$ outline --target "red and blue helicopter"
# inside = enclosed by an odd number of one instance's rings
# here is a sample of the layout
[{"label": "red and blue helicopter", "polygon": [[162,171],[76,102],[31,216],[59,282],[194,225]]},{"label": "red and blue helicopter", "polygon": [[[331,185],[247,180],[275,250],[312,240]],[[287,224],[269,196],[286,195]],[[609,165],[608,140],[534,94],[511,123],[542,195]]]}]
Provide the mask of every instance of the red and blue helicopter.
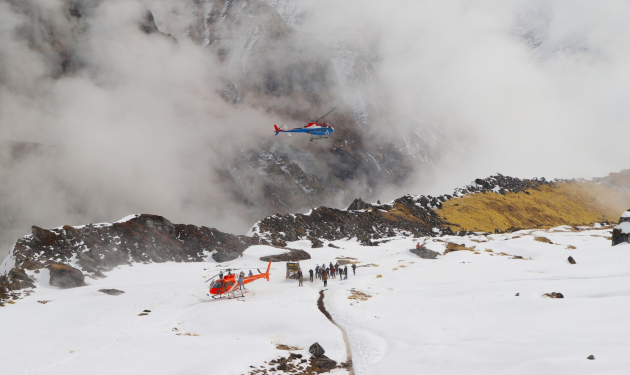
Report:
[{"label": "red and blue helicopter", "polygon": [[318,119],[313,122],[308,123],[307,125],[301,128],[297,128],[289,129],[285,126],[278,127],[277,125],[274,125],[275,130],[274,131],[276,136],[280,133],[287,133],[290,137],[291,133],[306,133],[311,135],[311,142],[315,139],[324,139],[334,132],[334,128],[328,124],[321,121],[326,117],[337,109],[337,107],[334,107],[324,115]]}]

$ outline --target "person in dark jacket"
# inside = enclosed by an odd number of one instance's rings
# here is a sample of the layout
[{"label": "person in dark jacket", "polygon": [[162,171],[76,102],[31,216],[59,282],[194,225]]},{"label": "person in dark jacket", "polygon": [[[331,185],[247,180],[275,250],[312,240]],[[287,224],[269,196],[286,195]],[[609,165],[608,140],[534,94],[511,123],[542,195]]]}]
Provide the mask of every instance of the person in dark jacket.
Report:
[{"label": "person in dark jacket", "polygon": [[347,280],[348,273],[348,269],[347,265],[345,266],[344,267],[344,279]]},{"label": "person in dark jacket", "polygon": [[356,264],[352,264],[353,275],[356,275]]},{"label": "person in dark jacket", "polygon": [[310,278],[310,282],[313,282],[313,275],[314,273],[312,269],[309,269]]}]

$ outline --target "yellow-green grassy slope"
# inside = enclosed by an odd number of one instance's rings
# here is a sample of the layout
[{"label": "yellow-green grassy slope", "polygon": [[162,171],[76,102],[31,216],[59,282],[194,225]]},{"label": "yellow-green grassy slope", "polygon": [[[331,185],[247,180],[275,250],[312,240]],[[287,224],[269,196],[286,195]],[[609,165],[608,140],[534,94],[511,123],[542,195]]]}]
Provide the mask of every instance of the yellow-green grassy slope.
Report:
[{"label": "yellow-green grassy slope", "polygon": [[621,190],[587,181],[572,181],[570,182],[559,182],[549,186],[545,185],[523,192],[502,194],[494,193],[483,193],[471,194],[444,202],[442,208],[436,211],[443,220],[449,223],[452,230],[493,232],[497,229],[503,231],[510,229],[547,228],[562,225],[585,225],[597,222],[617,222],[621,214],[630,207],[630,193]]}]

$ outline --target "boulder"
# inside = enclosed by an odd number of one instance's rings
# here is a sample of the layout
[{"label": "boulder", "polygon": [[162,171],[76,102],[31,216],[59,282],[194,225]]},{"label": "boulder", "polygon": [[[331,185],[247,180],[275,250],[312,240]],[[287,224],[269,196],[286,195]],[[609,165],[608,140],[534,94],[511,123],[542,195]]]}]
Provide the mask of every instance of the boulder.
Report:
[{"label": "boulder", "polygon": [[290,251],[280,254],[265,256],[261,257],[260,260],[266,262],[296,262],[302,260],[307,260],[312,258],[309,253],[303,250],[293,249],[287,249]]},{"label": "boulder", "polygon": [[17,268],[13,268],[9,271],[8,276],[12,281],[11,287],[14,290],[29,288],[35,288],[35,286],[32,279],[27,275],[23,269]]},{"label": "boulder", "polygon": [[563,294],[562,293],[552,292],[551,293],[547,293],[542,296],[544,296],[550,298],[564,298]]},{"label": "boulder", "polygon": [[419,248],[410,249],[412,250],[409,251],[424,259],[436,259],[436,257],[441,253],[431,250],[427,249],[427,248],[423,246]]},{"label": "boulder", "polygon": [[595,360],[595,359],[594,355],[590,355],[586,358],[589,360]]},{"label": "boulder", "polygon": [[337,246],[332,243],[329,243],[328,246],[332,248],[339,249],[341,248]]},{"label": "boulder", "polygon": [[569,256],[568,258],[568,262],[571,264],[576,264],[576,262],[572,256]]},{"label": "boulder", "polygon": [[353,201],[347,209],[348,211],[359,210],[363,210],[371,207],[373,206],[365,202],[360,198],[358,198]]},{"label": "boulder", "polygon": [[227,262],[235,259],[239,257],[240,255],[239,253],[235,252],[226,252],[228,251],[219,250],[212,255],[212,257],[215,261],[220,263],[223,262]]},{"label": "boulder", "polygon": [[45,266],[50,272],[50,285],[55,286],[62,288],[72,288],[76,287],[85,286],[84,275],[81,271],[71,266],[64,264],[55,263],[51,263]]},{"label": "boulder", "polygon": [[309,241],[310,240],[312,245],[310,246],[313,248],[322,248],[323,246],[323,242],[320,240],[314,237],[309,237]]},{"label": "boulder", "polygon": [[312,357],[310,361],[311,361],[311,365],[319,372],[325,372],[334,369],[337,365],[336,361],[332,360],[327,357],[323,355],[319,357]]},{"label": "boulder", "polygon": [[9,272],[8,274],[9,278],[24,281],[32,281],[32,279],[27,275],[23,269],[17,268],[12,268]]},{"label": "boulder", "polygon": [[110,295],[117,295],[124,294],[125,292],[120,290],[114,289],[99,289],[99,293],[100,292]]},{"label": "boulder", "polygon": [[316,357],[320,357],[324,355],[325,351],[321,345],[316,342],[309,347],[309,353]]}]

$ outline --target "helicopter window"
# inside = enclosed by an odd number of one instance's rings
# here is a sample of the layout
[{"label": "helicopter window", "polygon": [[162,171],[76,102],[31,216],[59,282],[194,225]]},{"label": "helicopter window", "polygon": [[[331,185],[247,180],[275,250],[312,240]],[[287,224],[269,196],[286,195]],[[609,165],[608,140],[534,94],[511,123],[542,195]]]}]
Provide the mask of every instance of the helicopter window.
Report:
[{"label": "helicopter window", "polygon": [[218,281],[216,282],[212,285],[212,288],[222,288],[222,282]]}]

